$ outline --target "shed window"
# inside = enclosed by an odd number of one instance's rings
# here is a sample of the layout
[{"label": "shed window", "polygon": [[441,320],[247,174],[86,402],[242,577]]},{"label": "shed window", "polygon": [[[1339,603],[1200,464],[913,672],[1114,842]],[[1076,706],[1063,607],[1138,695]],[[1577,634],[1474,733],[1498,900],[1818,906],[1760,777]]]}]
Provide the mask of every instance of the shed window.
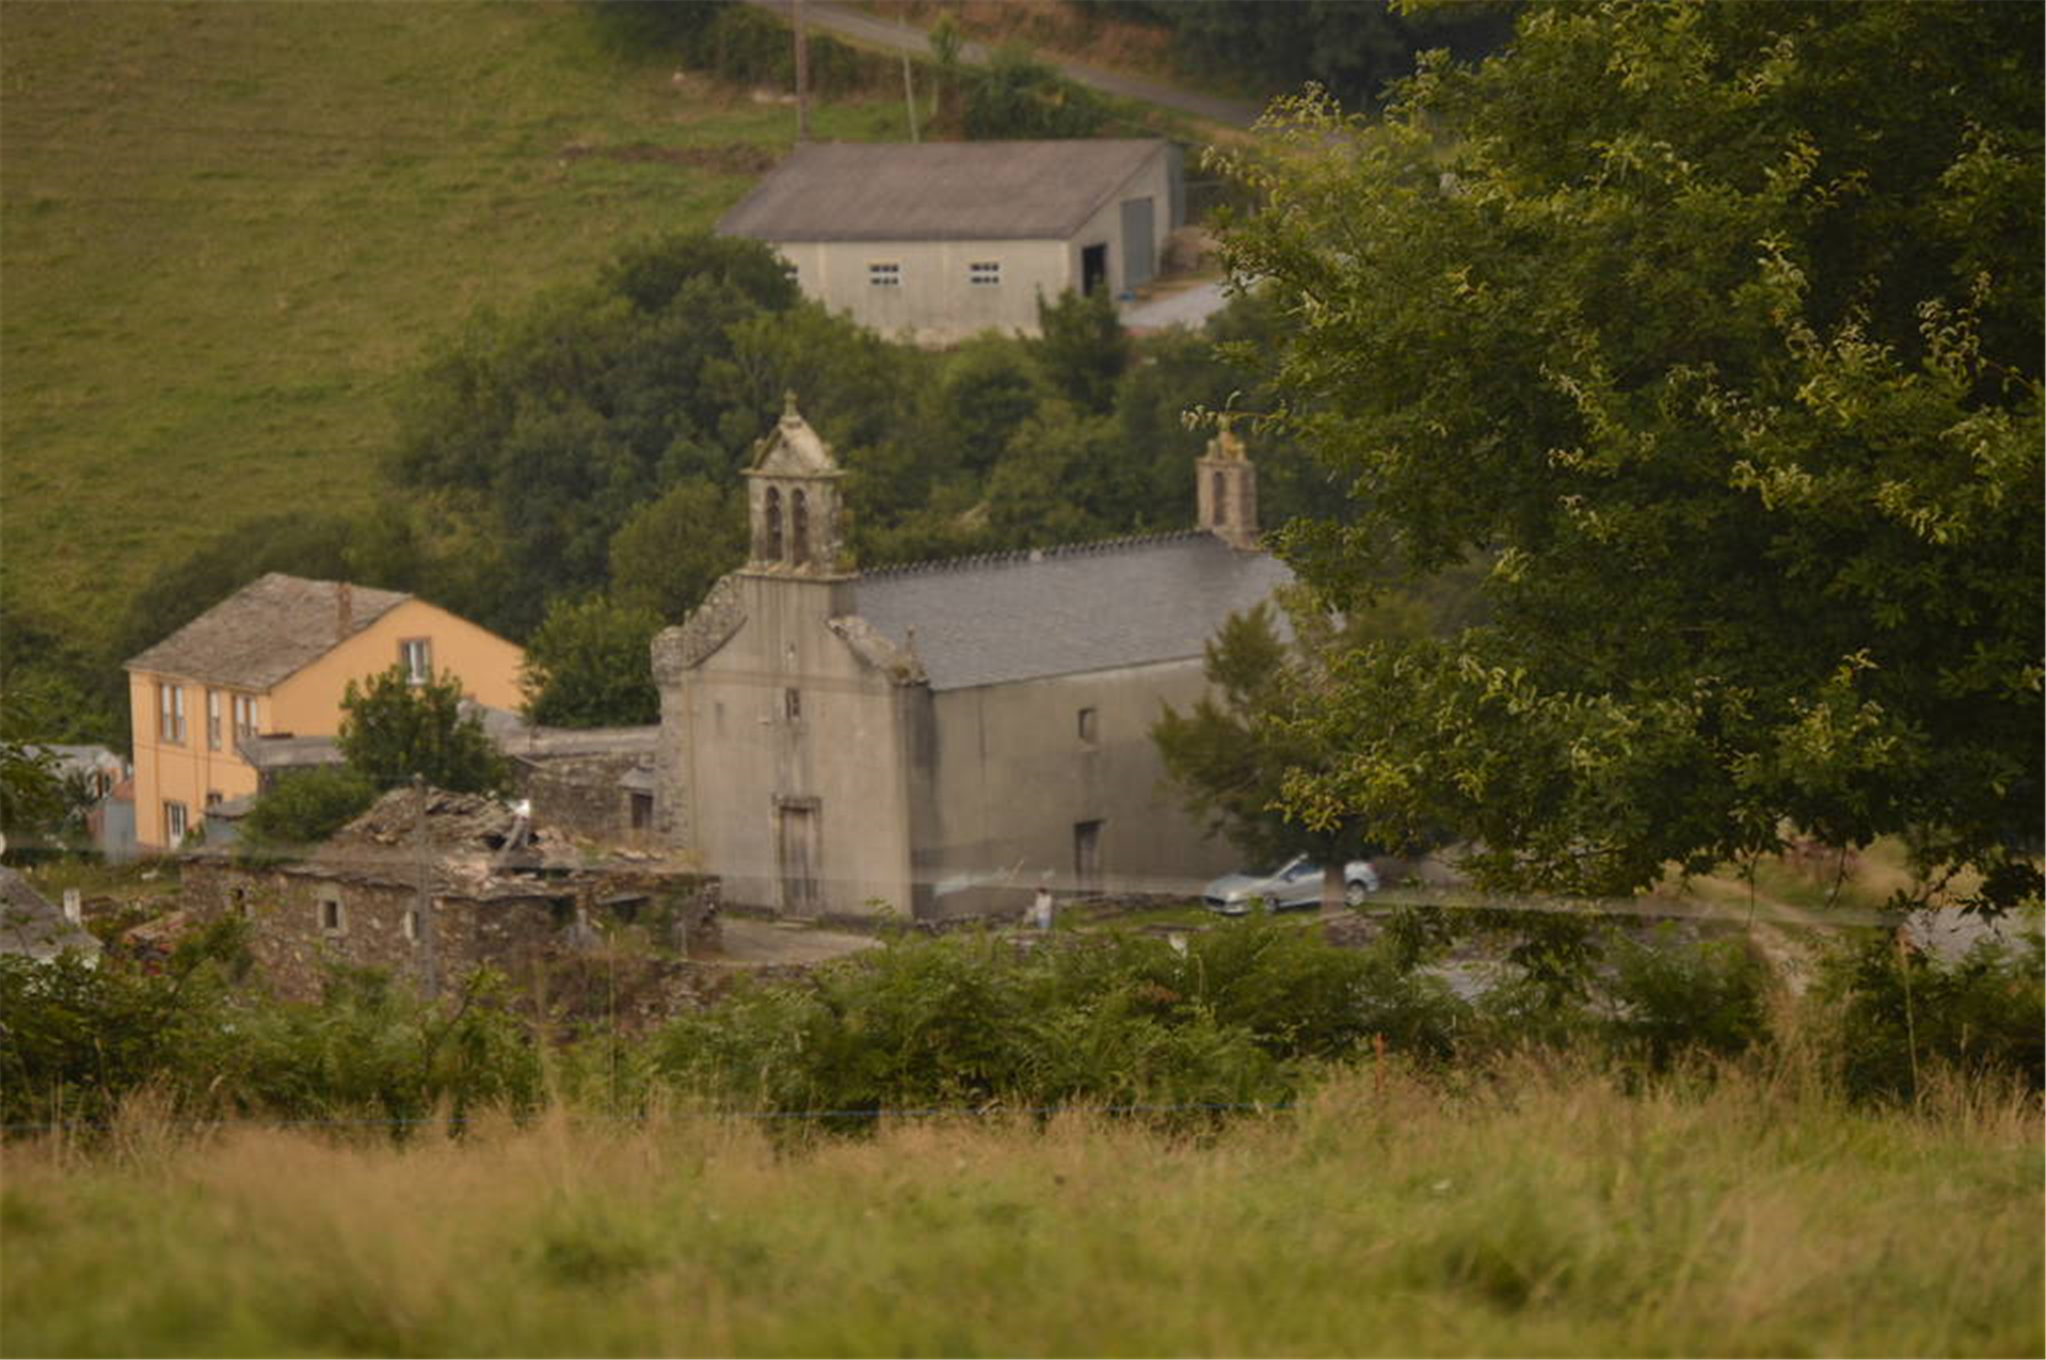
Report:
[{"label": "shed window", "polygon": [[897,262],[880,262],[869,264],[869,281],[871,286],[880,287],[901,287],[901,265]]},{"label": "shed window", "polygon": [[1077,724],[1077,732],[1080,742],[1091,746],[1098,741],[1098,732],[1097,709],[1090,707],[1078,709]]},{"label": "shed window", "polygon": [[969,285],[974,286],[999,286],[1001,282],[1001,264],[997,261],[969,262]]},{"label": "shed window", "polygon": [[345,917],[342,904],[338,897],[329,895],[320,898],[317,907],[320,928],[324,933],[339,934],[345,932]]}]

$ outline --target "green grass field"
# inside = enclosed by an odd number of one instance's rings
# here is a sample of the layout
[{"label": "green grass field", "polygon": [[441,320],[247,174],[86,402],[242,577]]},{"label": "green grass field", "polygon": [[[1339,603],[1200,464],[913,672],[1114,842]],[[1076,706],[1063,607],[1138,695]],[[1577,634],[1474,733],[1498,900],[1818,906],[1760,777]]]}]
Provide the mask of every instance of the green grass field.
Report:
[{"label": "green grass field", "polygon": [[8,1354],[967,1355],[2029,1355],[2042,1348],[2040,1124],[2036,1100],[1950,1088],[1913,1114],[1849,1109],[1783,1071],[1728,1076],[1716,1085],[1626,1094],[1594,1076],[1528,1061],[1460,1080],[1361,1072],[1325,1086],[1306,1109],[1240,1122],[1207,1139],[1171,1138],[1091,1116],[1059,1116],[1048,1126],[949,1119],[897,1123],[871,1139],[778,1146],[757,1123],[663,1116],[638,1124],[550,1116],[525,1129],[489,1122],[458,1144],[430,1135],[398,1149],[370,1134],[338,1138],[302,1131],[177,1132],[141,1109],[97,1153],[45,1142],[8,1147],[0,1212],[7,1248],[0,1347]]},{"label": "green grass field", "polygon": [[[9,0],[0,10],[0,481],[0,582],[7,600],[36,606],[95,640],[127,597],[158,568],[243,518],[298,506],[347,509],[367,503],[373,463],[392,437],[391,395],[427,347],[480,307],[512,308],[544,287],[581,280],[623,240],[657,230],[708,226],[794,138],[794,110],[695,78],[673,82],[672,65],[611,50],[581,8],[559,0],[530,3],[82,3]],[[899,101],[821,108],[817,136],[867,140],[904,135]]]}]

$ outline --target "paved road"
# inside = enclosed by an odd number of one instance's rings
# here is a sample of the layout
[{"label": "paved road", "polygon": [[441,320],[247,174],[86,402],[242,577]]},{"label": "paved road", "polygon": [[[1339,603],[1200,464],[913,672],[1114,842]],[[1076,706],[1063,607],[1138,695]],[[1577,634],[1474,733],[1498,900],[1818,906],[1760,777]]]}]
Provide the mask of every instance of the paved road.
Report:
[{"label": "paved road", "polygon": [[[1255,104],[1196,93],[1150,81],[1106,71],[1046,53],[1038,55],[1075,83],[1109,94],[1129,98],[1231,126],[1248,127],[1261,111]],[[874,46],[920,54],[930,53],[927,31],[884,20],[867,13],[818,0],[806,0],[803,9],[806,24]],[[970,64],[985,65],[990,57],[987,45],[971,40],[962,43],[960,58]],[[748,0],[785,18],[791,15],[793,0]]]}]

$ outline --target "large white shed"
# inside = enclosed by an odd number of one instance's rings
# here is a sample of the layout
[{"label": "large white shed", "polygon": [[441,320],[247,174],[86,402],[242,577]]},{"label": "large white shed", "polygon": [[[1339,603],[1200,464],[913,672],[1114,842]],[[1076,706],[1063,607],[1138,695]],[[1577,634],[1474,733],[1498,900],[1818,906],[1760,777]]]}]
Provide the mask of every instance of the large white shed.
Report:
[{"label": "large white shed", "polygon": [[1037,333],[1037,298],[1054,299],[1065,290],[1124,292],[1154,276],[1167,236],[1185,220],[1180,151],[1168,141],[1147,139],[903,144],[805,144],[799,146],[719,222],[719,233],[768,241],[793,265],[804,293],[878,331],[931,344],[948,344],[985,329]]}]

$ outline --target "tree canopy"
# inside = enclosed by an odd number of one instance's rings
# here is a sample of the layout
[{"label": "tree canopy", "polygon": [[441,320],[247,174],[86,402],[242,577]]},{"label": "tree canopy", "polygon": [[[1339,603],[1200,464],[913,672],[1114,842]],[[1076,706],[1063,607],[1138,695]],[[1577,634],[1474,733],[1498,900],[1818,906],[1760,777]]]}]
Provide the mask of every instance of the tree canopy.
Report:
[{"label": "tree canopy", "polygon": [[2041,786],[2041,10],[2003,5],[1612,3],[1528,8],[1507,51],[1472,71],[1428,60],[1376,124],[1345,116],[1324,96],[1293,100],[1231,169],[1262,197],[1227,234],[1225,255],[1236,276],[1268,278],[1280,313],[1274,426],[1296,435],[1349,491],[1353,521],[1303,520],[1285,534],[1285,552],[1333,604],[1366,597],[1389,570],[1423,572],[1488,553],[1490,622],[1450,638],[1377,644],[1349,657],[1314,734],[1344,757],[1289,784],[1292,809],[1320,824],[1353,815],[1386,842],[1440,822],[1476,840],[1475,869],[1496,886],[1604,894],[1776,847],[1787,825],[1843,846],[1904,832],[1927,867],[1968,865],[1984,873],[1984,906],[2035,893]]},{"label": "tree canopy", "polygon": [[337,744],[349,768],[383,791],[419,776],[434,787],[457,792],[499,793],[509,786],[509,767],[474,713],[462,713],[460,682],[451,674],[441,674],[415,684],[400,664],[362,682],[350,680],[344,689],[343,714]]}]

